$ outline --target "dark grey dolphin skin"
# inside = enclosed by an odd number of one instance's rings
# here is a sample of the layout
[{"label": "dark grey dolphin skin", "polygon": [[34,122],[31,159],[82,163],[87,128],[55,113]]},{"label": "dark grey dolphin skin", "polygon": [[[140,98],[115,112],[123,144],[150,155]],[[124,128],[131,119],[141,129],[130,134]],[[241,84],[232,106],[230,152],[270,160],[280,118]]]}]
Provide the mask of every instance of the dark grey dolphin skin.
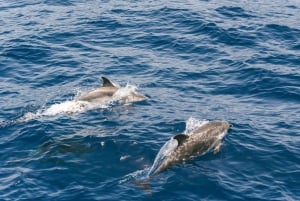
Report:
[{"label": "dark grey dolphin skin", "polygon": [[[81,96],[77,99],[78,101],[95,102],[108,103],[106,102],[114,101],[114,96],[116,93],[120,88],[119,87],[114,85],[110,80],[105,77],[102,77],[102,79],[103,83],[101,87],[86,93]],[[121,101],[127,103],[142,101],[146,100],[147,98],[143,95],[134,91],[131,91],[128,95],[117,101]]]},{"label": "dark grey dolphin skin", "polygon": [[173,139],[177,140],[178,144],[176,148],[172,152],[167,155],[158,168],[154,171],[153,176],[154,176],[164,171],[168,168],[176,164],[181,163],[194,157],[203,155],[209,151],[214,148],[214,153],[219,153],[221,146],[221,142],[224,137],[231,126],[228,122],[224,121],[212,121],[208,122],[196,129],[189,135],[181,134],[174,136]]}]

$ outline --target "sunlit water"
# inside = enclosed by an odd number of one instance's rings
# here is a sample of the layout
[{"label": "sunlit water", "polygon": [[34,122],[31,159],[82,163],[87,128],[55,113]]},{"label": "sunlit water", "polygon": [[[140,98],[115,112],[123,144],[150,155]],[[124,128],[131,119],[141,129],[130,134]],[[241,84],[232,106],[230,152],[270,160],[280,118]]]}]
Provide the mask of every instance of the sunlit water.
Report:
[{"label": "sunlit water", "polygon": [[[0,6],[0,149],[0,200],[191,200],[300,200],[300,157],[300,69],[300,3],[294,0],[276,1],[165,1],[1,1]],[[173,167],[151,179],[147,185],[139,186],[134,181],[148,176],[157,155],[165,143],[177,134],[188,133],[193,129],[191,125],[200,125],[202,120],[225,120],[234,125],[224,140],[220,154],[209,153]],[[121,97],[131,90],[137,90],[148,97],[147,101],[128,104],[110,102],[93,104],[76,100],[80,95],[101,85],[101,76],[105,76],[121,86]]]}]

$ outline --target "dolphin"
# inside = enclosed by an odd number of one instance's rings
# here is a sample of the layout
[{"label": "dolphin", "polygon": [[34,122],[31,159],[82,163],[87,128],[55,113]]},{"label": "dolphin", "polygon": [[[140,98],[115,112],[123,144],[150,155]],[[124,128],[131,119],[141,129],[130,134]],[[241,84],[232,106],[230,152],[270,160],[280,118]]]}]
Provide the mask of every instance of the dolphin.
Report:
[{"label": "dolphin", "polygon": [[[176,164],[181,163],[194,157],[203,155],[213,149],[215,154],[219,152],[222,144],[222,140],[225,136],[231,126],[227,121],[209,121],[187,134],[179,134],[173,137],[164,145],[159,153],[156,158],[150,170],[148,175],[152,177],[156,176],[170,167]],[[161,151],[164,152],[162,158],[158,159]],[[157,163],[160,159],[161,163]]]},{"label": "dolphin", "polygon": [[88,92],[80,96],[77,100],[80,101],[93,102],[108,103],[114,101],[116,101],[124,103],[129,103],[143,101],[147,99],[144,95],[134,91],[135,90],[130,90],[130,92],[124,94],[118,93],[120,91],[120,87],[114,84],[109,79],[105,77],[101,77],[103,82],[102,86],[94,90]]}]

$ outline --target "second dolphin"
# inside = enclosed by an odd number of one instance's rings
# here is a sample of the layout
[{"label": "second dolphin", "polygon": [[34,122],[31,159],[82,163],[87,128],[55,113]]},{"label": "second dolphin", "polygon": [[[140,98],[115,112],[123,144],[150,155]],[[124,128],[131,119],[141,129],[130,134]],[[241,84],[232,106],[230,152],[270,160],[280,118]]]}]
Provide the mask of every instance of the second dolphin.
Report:
[{"label": "second dolphin", "polygon": [[212,149],[214,149],[214,153],[219,152],[222,144],[222,140],[227,133],[231,125],[226,121],[206,121],[200,126],[188,134],[180,134],[173,137],[163,146],[157,155],[155,160],[150,170],[148,175],[151,177],[156,175],[164,171],[168,168],[174,165],[185,161],[190,159],[194,157],[203,155]]}]

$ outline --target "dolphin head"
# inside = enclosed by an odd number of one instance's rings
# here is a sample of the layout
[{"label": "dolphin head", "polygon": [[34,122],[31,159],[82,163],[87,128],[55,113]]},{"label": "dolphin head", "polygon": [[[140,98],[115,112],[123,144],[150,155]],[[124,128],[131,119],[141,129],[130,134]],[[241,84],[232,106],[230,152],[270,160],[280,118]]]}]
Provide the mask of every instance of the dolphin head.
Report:
[{"label": "dolphin head", "polygon": [[129,96],[126,98],[130,101],[128,102],[138,102],[147,100],[147,97],[144,95],[140,93],[134,91],[132,92],[131,92]]},{"label": "dolphin head", "polygon": [[223,137],[228,134],[228,130],[232,127],[232,124],[231,124],[226,121],[222,121],[218,122],[220,123],[219,127],[220,125],[220,130],[223,134],[224,133]]},{"label": "dolphin head", "polygon": [[139,102],[147,100],[147,97],[140,93],[133,91],[131,91],[131,92],[127,94],[127,95],[120,98],[119,101],[120,102],[128,104],[128,103]]},{"label": "dolphin head", "polygon": [[129,83],[127,86],[119,88],[114,95],[114,99],[120,103],[124,103],[126,104],[130,103],[143,101],[147,100],[147,97],[144,95],[136,91],[137,87],[133,85],[129,85]]},{"label": "dolphin head", "polygon": [[217,128],[218,126],[219,128],[219,129],[224,131],[225,132],[226,132],[233,126],[226,121],[218,121],[220,122],[215,122]]}]

